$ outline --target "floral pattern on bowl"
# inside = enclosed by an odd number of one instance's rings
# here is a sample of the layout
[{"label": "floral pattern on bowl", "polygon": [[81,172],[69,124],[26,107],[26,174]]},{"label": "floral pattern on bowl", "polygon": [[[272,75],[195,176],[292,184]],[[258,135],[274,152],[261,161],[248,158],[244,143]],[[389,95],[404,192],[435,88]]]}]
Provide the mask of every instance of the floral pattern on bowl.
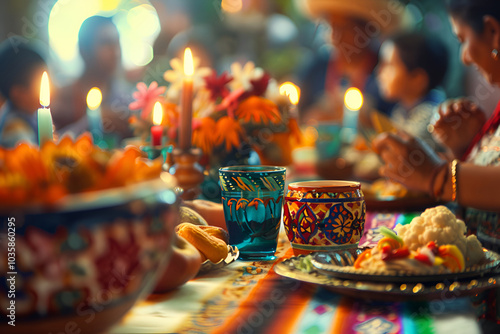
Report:
[{"label": "floral pattern on bowl", "polygon": [[289,184],[284,206],[284,224],[286,233],[294,249],[308,251],[322,251],[351,246],[359,241],[363,233],[366,209],[363,195],[359,183],[342,181],[309,181]]},{"label": "floral pattern on bowl", "polygon": [[[0,284],[2,312],[10,312],[6,307],[15,300],[15,327],[1,328],[9,333],[38,332],[65,332],[67,325],[83,333],[95,333],[104,331],[119,320],[137,300],[145,296],[154,287],[160,268],[165,268],[170,258],[174,226],[178,219],[178,200],[172,186],[158,179],[125,187],[90,193],[71,196],[60,206],[61,210],[49,211],[30,210],[2,213],[4,223],[15,218],[15,262],[0,262],[0,269],[15,280],[15,291],[12,299],[8,296],[13,287],[5,280]],[[1,239],[1,257],[7,260],[8,239]]]}]

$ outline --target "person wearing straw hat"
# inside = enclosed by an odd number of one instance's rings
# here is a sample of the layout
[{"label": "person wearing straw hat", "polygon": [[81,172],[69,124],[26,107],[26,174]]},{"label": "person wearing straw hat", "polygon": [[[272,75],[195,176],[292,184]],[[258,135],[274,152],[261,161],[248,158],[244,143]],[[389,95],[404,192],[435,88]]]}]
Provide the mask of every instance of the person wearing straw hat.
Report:
[{"label": "person wearing straw hat", "polygon": [[[328,60],[324,89],[328,97],[335,99],[327,101],[327,107],[337,106],[336,110],[328,110],[328,120],[340,120],[342,116],[342,102],[344,89],[351,86],[359,88],[363,92],[365,99],[365,106],[371,106],[383,112],[388,112],[392,109],[392,105],[381,98],[373,73],[378,61],[378,54],[380,43],[383,37],[396,31],[406,25],[408,21],[405,14],[405,5],[398,0],[300,0],[298,4],[300,9],[313,19],[322,19],[327,21],[332,29],[331,40],[335,52]],[[309,117],[324,119],[324,111],[322,115],[314,114]],[[343,83],[348,85],[343,87]]]}]

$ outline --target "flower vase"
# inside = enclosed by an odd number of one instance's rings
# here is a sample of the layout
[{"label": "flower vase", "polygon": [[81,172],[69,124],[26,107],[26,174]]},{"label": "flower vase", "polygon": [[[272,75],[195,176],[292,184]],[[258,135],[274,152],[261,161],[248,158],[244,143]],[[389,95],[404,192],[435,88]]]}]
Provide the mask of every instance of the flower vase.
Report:
[{"label": "flower vase", "polygon": [[292,164],[292,146],[290,140],[290,132],[281,132],[279,133],[274,133],[269,137],[269,141],[264,144],[256,144],[252,146],[253,148],[259,156],[262,165],[281,166],[287,166]]}]

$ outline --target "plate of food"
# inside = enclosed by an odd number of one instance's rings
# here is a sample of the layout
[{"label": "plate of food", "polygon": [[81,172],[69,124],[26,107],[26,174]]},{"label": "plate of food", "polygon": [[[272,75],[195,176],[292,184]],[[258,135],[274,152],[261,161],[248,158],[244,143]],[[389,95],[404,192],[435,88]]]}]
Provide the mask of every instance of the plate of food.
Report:
[{"label": "plate of food", "polygon": [[[312,256],[311,261],[312,266],[324,275],[344,279],[378,282],[405,283],[439,282],[460,280],[485,276],[496,269],[500,263],[500,254],[484,249],[484,259],[479,263],[465,268],[459,271],[452,271],[448,268],[444,266],[428,266],[425,264],[420,265],[420,261],[408,257],[396,264],[392,264],[394,269],[384,270],[384,264],[377,268],[369,268],[365,269],[355,265],[357,261],[363,262],[366,252],[371,250],[363,251],[359,249],[348,249],[325,253],[316,253]],[[418,257],[421,253],[415,252],[414,255]]]},{"label": "plate of food", "polygon": [[365,197],[365,199],[367,210],[403,210],[407,211],[424,209],[436,204],[436,200],[423,193],[409,190],[401,184],[387,179],[378,179],[371,183],[363,182],[361,188]]},{"label": "plate of food", "polygon": [[465,284],[465,288],[479,286],[479,281],[489,285],[483,280],[492,278],[491,284],[496,284],[496,276],[500,276],[500,254],[484,249],[474,235],[466,236],[466,228],[464,222],[456,218],[454,214],[444,206],[438,206],[427,210],[420,216],[414,218],[410,224],[397,226],[394,231],[385,227],[380,227],[380,232],[383,236],[375,247],[364,250],[353,248],[324,253],[315,253],[297,262],[290,261],[277,270],[291,277],[290,273],[311,280],[297,271],[311,273],[315,277],[335,285],[338,280],[351,288],[372,290],[383,289],[393,289],[406,290],[409,283],[418,290],[435,291],[437,287],[454,289]]},{"label": "plate of food", "polygon": [[484,275],[498,267],[500,263],[500,255],[494,252],[483,249],[476,236],[472,235],[465,237],[466,227],[463,221],[459,219],[445,206],[438,206],[426,210],[407,225],[397,225],[394,230],[383,226],[379,227],[379,232],[382,236],[375,247],[363,251],[337,252],[317,254],[312,258],[312,263],[318,270],[327,275],[343,278],[374,281],[411,282],[437,281],[452,280]]},{"label": "plate of food", "polygon": [[311,259],[311,255],[301,255],[284,260],[274,267],[275,272],[281,276],[290,278],[309,283],[318,284],[329,290],[339,294],[355,298],[374,299],[380,299],[386,301],[435,300],[433,299],[455,298],[473,295],[485,290],[500,286],[500,273],[491,273],[482,277],[466,279],[458,281],[454,281],[446,280],[442,282],[433,283],[429,282],[409,282],[405,283],[365,281],[353,279],[343,279],[325,275],[318,271],[312,264]]}]

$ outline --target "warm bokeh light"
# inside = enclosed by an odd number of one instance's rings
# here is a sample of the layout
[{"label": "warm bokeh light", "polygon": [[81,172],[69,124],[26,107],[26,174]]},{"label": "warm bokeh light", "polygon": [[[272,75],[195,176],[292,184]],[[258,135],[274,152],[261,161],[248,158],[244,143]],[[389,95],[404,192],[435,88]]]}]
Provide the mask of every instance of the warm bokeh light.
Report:
[{"label": "warm bokeh light", "polygon": [[163,111],[162,106],[160,102],[156,102],[154,105],[153,112],[153,121],[154,125],[161,125],[163,117]]},{"label": "warm bokeh light", "polygon": [[88,92],[86,102],[87,100],[87,105],[90,110],[94,110],[98,108],[100,105],[102,101],[102,94],[99,88],[95,87],[94,87]]},{"label": "warm bokeh light", "polygon": [[344,99],[345,106],[350,110],[352,111],[356,111],[360,110],[363,105],[363,96],[361,92],[358,88],[352,87],[348,89],[347,88]]},{"label": "warm bokeh light", "polygon": [[108,17],[113,17],[113,22],[119,31],[123,65],[127,70],[147,65],[153,58],[152,46],[160,31],[160,23],[156,10],[148,0],[137,0],[133,1],[123,0],[86,0],[83,7],[80,0],[59,0],[54,5],[50,13],[48,25],[50,46],[61,63],[60,70],[69,77],[76,77],[80,72],[83,66],[78,49],[78,33],[81,25],[88,17],[96,15]]},{"label": "warm bokeh light", "polygon": [[155,33],[159,26],[159,20],[155,10],[153,6],[145,4],[133,8],[128,11],[127,18],[127,22],[132,29],[138,34],[145,36],[151,35]]},{"label": "warm bokeh light", "polygon": [[287,95],[290,100],[290,101],[293,105],[297,105],[299,101],[300,97],[300,88],[296,85],[293,83],[288,81],[280,85],[279,89],[279,93],[282,95]]},{"label": "warm bokeh light", "polygon": [[307,126],[303,131],[304,146],[314,146],[319,136],[318,131],[315,127],[311,126]]},{"label": "warm bokeh light", "polygon": [[50,104],[50,87],[49,80],[47,72],[43,72],[42,79],[41,78],[40,96],[39,100],[41,105],[47,108]]},{"label": "warm bokeh light", "polygon": [[243,1],[241,0],[222,0],[221,5],[221,9],[226,12],[231,13],[235,13],[241,11],[241,10],[243,6]]},{"label": "warm bokeh light", "polygon": [[104,11],[111,11],[117,8],[120,3],[121,0],[99,0],[100,4],[100,9]]},{"label": "warm bokeh light", "polygon": [[190,48],[186,48],[184,54],[184,72],[186,76],[192,76],[194,73],[194,69],[193,58],[192,53]]}]

